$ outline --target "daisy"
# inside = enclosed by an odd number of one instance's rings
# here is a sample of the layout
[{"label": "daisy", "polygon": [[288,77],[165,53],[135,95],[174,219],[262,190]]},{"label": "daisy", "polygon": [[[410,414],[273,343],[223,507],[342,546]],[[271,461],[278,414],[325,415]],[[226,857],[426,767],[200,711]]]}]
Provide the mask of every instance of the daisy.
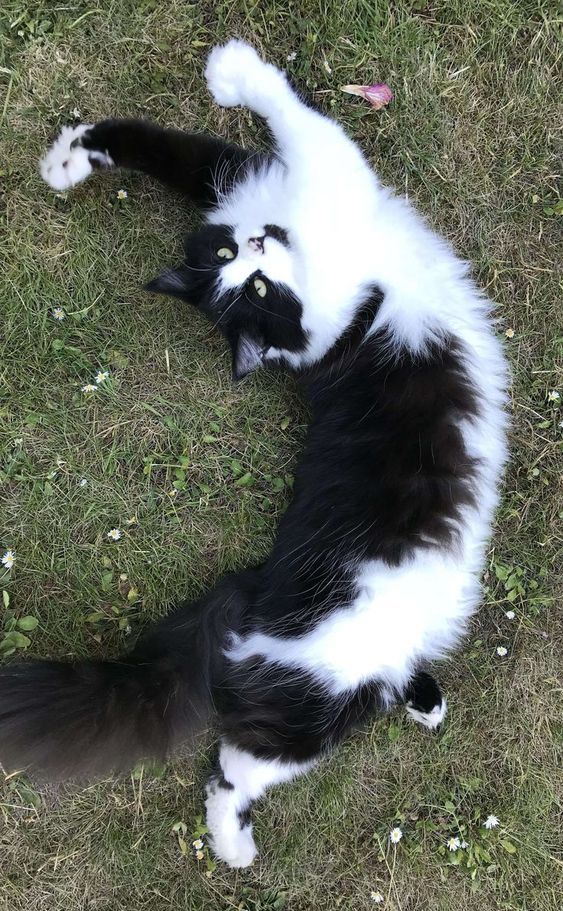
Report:
[{"label": "daisy", "polygon": [[456,852],[461,846],[461,840],[457,837],[450,837],[447,842],[447,846],[450,852]]},{"label": "daisy", "polygon": [[97,388],[95,384],[88,383],[81,387],[81,391],[86,394],[89,394],[95,392]]},{"label": "daisy", "polygon": [[515,613],[513,610],[509,610],[505,612],[505,615],[507,619],[512,620],[515,618]]},{"label": "daisy", "polygon": [[95,377],[95,383],[98,385],[106,381],[109,377],[109,372],[100,370],[101,371],[98,371]]},{"label": "daisy", "polygon": [[496,815],[490,814],[487,818],[484,823],[484,827],[489,830],[498,826],[500,821]]},{"label": "daisy", "polygon": [[496,649],[496,654],[500,657],[504,657],[508,654],[508,650],[506,647],[502,646],[498,646]]},{"label": "daisy", "polygon": [[515,334],[515,330],[512,328],[507,328],[504,333],[506,338],[511,339],[513,338]]},{"label": "daisy", "polygon": [[561,399],[559,398],[561,397],[559,392],[555,390],[551,390],[548,394],[546,399],[550,402],[557,402]]},{"label": "daisy", "polygon": [[2,557],[1,562],[4,567],[9,570],[13,567],[15,560],[15,553],[9,548]]},{"label": "daisy", "polygon": [[122,536],[122,531],[118,528],[113,528],[107,533],[107,537],[112,540],[114,541],[118,541]]},{"label": "daisy", "polygon": [[60,321],[64,320],[66,314],[63,308],[59,307],[52,308],[52,315],[55,320]]},{"label": "daisy", "polygon": [[469,845],[465,840],[462,840],[460,845],[461,849],[465,850],[466,849],[470,846]]},{"label": "daisy", "polygon": [[395,844],[399,843],[403,836],[402,830],[398,827],[396,827],[391,830],[389,838],[391,843]]},{"label": "daisy", "polygon": [[378,891],[371,891],[370,893],[370,897],[372,901],[376,904],[380,904],[384,902],[384,897],[382,893]]},{"label": "daisy", "polygon": [[297,52],[294,51],[287,55],[287,62],[292,62],[296,59],[297,55]]},{"label": "daisy", "polygon": [[192,845],[196,851],[200,851],[203,849],[204,845],[203,841],[200,837],[192,842]]},{"label": "daisy", "polygon": [[203,851],[199,850],[197,851],[196,852],[196,859],[199,861],[203,860],[204,856],[204,855]]},{"label": "daisy", "polygon": [[116,194],[117,198],[117,199],[122,200],[126,199],[128,196],[128,192],[124,189],[119,189]]}]

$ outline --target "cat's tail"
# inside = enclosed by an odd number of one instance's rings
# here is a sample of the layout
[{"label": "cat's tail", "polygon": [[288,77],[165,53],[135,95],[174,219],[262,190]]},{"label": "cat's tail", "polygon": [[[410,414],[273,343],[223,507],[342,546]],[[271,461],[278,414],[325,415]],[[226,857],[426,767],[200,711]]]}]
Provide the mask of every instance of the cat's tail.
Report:
[{"label": "cat's tail", "polygon": [[0,668],[0,761],[6,771],[24,769],[51,779],[97,776],[132,768],[140,760],[163,760],[176,748],[205,727],[213,708],[213,691],[223,660],[223,643],[228,629],[236,628],[239,594],[222,586],[203,601],[176,611],[154,628],[127,656],[115,661],[56,661],[38,660],[14,663]]}]

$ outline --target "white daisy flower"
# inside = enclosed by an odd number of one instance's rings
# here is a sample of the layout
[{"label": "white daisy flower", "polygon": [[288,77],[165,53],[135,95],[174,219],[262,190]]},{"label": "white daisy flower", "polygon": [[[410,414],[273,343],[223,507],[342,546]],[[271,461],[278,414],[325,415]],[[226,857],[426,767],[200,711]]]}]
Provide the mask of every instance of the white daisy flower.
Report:
[{"label": "white daisy flower", "polygon": [[192,843],[193,848],[197,851],[201,851],[203,849],[204,845],[203,840],[200,838],[196,839]]},{"label": "white daisy flower", "polygon": [[489,830],[498,826],[500,821],[496,815],[490,814],[487,818],[484,823],[484,827]]},{"label": "white daisy flower", "polygon": [[197,860],[199,861],[203,860],[204,856],[204,855],[203,851],[199,850],[197,850],[195,855]]},{"label": "white daisy flower", "polygon": [[114,541],[118,541],[122,536],[122,531],[118,528],[114,528],[107,532],[107,537]]},{"label": "white daisy flower", "polygon": [[52,309],[52,315],[55,320],[60,321],[64,320],[66,313],[62,307],[56,307]]},{"label": "white daisy flower", "polygon": [[81,391],[86,394],[89,394],[95,392],[97,388],[97,386],[93,384],[89,383],[81,387]]},{"label": "white daisy flower", "polygon": [[450,837],[447,842],[447,846],[450,852],[456,852],[461,846],[461,840],[457,837]]},{"label": "white daisy flower", "polygon": [[496,654],[500,657],[504,657],[508,654],[508,650],[506,647],[502,646],[498,646],[496,649]]},{"label": "white daisy flower", "polygon": [[376,904],[380,904],[384,902],[384,897],[382,893],[378,891],[371,891],[370,893],[370,897],[372,901]]},{"label": "white daisy flower", "polygon": [[398,827],[396,827],[391,830],[389,837],[391,843],[395,844],[399,843],[403,836],[402,830]]},{"label": "white daisy flower", "polygon": [[122,200],[126,199],[128,196],[128,192],[124,189],[119,189],[116,194],[117,198],[117,199]]},{"label": "white daisy flower", "polygon": [[507,619],[512,620],[515,618],[515,611],[513,610],[509,610],[505,612],[505,615]]},{"label": "white daisy flower", "polygon": [[297,53],[298,52],[294,51],[287,55],[287,62],[292,62],[296,59],[297,55]]},{"label": "white daisy flower", "polygon": [[515,330],[512,328],[507,328],[504,333],[506,337],[506,338],[511,339],[513,338],[515,334]]},{"label": "white daisy flower", "polygon": [[557,402],[559,401],[561,396],[559,392],[555,390],[551,390],[548,394],[547,399],[550,402]]},{"label": "white daisy flower", "polygon": [[15,553],[10,549],[8,549],[1,558],[1,562],[4,567],[9,570],[13,567],[15,560]]},{"label": "white daisy flower", "polygon": [[460,845],[461,849],[465,850],[466,849],[470,846],[469,845],[465,840],[462,840]]},{"label": "white daisy flower", "polygon": [[110,372],[99,370],[95,376],[95,383],[98,385],[106,381],[109,377],[109,373]]}]

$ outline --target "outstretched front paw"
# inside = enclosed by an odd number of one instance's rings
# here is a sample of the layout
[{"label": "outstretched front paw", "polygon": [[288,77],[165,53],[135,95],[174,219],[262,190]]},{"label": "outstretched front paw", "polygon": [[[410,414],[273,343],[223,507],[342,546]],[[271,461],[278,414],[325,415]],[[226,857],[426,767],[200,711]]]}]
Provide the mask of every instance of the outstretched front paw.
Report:
[{"label": "outstretched front paw", "polygon": [[214,48],[209,56],[205,73],[208,86],[216,102],[225,107],[244,105],[264,115],[262,100],[287,87],[284,74],[273,66],[264,62],[251,46],[235,38],[225,45]]},{"label": "outstretched front paw", "polygon": [[47,184],[55,190],[60,191],[66,190],[85,180],[96,166],[111,166],[113,162],[107,153],[84,148],[82,144],[83,137],[91,129],[90,125],[83,124],[76,126],[64,126],[60,133],[39,164],[40,174]]}]

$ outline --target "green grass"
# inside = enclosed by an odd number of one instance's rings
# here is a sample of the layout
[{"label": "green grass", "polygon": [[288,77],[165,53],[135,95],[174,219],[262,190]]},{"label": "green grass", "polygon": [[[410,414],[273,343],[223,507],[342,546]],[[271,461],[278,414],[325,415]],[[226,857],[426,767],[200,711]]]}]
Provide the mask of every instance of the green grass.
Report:
[{"label": "green grass", "polygon": [[[179,254],[182,232],[194,216],[141,177],[115,173],[97,177],[59,199],[39,180],[35,161],[75,106],[87,122],[111,114],[141,115],[181,127],[211,130],[248,144],[265,142],[262,127],[246,112],[212,108],[201,75],[208,47],[234,33],[249,38],[279,63],[296,50],[291,70],[361,143],[383,178],[407,193],[474,266],[477,279],[499,306],[499,331],[515,329],[507,346],[513,367],[513,454],[486,577],[485,603],[460,654],[439,671],[450,702],[450,718],[439,736],[427,736],[398,714],[373,723],[306,779],[271,793],[255,813],[261,859],[250,871],[235,873],[218,866],[209,878],[171,831],[178,821],[195,833],[212,743],[166,769],[87,787],[42,787],[20,776],[5,781],[0,796],[0,909],[54,911],[280,908],[296,911],[361,911],[374,906],[369,891],[381,891],[392,911],[556,911],[561,901],[561,523],[561,409],[546,396],[563,387],[560,289],[556,273],[558,77],[561,73],[555,7],[545,0],[404,0],[390,5],[379,0],[226,0],[222,3],[140,0],[55,3],[4,0],[0,14],[0,549],[15,548],[16,564],[0,581],[10,600],[3,619],[7,633],[24,615],[38,618],[28,651],[42,655],[113,654],[174,599],[196,595],[226,569],[241,566],[265,554],[290,493],[292,468],[302,439],[305,418],[290,382],[264,375],[232,389],[224,344],[196,314],[144,293],[139,286]],[[378,114],[337,90],[342,83],[388,81],[396,95],[392,106]],[[110,382],[88,399],[79,389],[101,367],[111,371]],[[449,856],[444,842],[461,832],[471,849]],[[405,834],[396,850],[389,847],[386,836],[398,822]],[[502,825],[488,834],[479,824],[491,812]],[[114,525],[125,531],[116,545],[105,536]],[[61,324],[51,317],[56,305],[68,314]],[[510,649],[505,660],[494,655],[499,643]],[[129,190],[126,202],[115,199],[120,186]]]}]

